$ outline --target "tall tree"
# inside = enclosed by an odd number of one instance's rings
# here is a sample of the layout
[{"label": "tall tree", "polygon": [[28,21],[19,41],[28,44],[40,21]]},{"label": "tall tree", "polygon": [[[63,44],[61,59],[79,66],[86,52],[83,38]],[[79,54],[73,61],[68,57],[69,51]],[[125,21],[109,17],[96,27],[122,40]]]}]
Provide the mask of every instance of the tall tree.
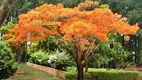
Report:
[{"label": "tall tree", "polygon": [[115,12],[122,14],[122,15],[127,17],[130,24],[140,23],[142,18],[142,15],[141,10],[142,6],[140,5],[142,5],[141,0],[102,0],[101,2],[104,4],[108,4],[114,13]]},{"label": "tall tree", "polygon": [[16,0],[3,0],[3,1],[0,7],[0,27],[1,27],[3,23],[5,20],[5,19],[10,11],[13,7]]},{"label": "tall tree", "polygon": [[[141,28],[142,26],[142,5],[141,7],[142,3],[141,1],[142,1],[142,0],[101,0],[101,1],[103,4],[107,4],[109,5],[113,12],[117,12],[128,18],[128,23],[131,24],[138,24]],[[138,36],[135,36],[131,35],[131,40],[128,42],[124,41],[124,38],[122,38],[121,42],[125,48],[126,49],[134,53],[135,61],[137,64],[138,67],[139,63],[139,59],[140,61],[139,57],[140,55],[140,51],[142,48],[141,43],[142,41],[140,33],[141,34],[142,34],[141,30],[137,35]]]},{"label": "tall tree", "polygon": [[[33,42],[31,41],[42,40],[49,36],[55,36],[58,41],[62,47],[66,49],[73,58],[74,58],[77,65],[78,75],[78,80],[83,80],[83,67],[93,53],[101,43],[102,42],[106,41],[110,40],[109,39],[108,35],[114,34],[116,33],[128,35],[131,34],[136,34],[136,33],[139,29],[140,28],[136,25],[131,26],[125,22],[126,19],[117,14],[115,14],[109,9],[103,8],[105,9],[99,8],[94,9],[96,10],[90,10],[90,8],[94,6],[98,2],[87,1],[89,2],[81,3],[77,6],[79,7],[71,8],[66,8],[61,4],[56,5],[48,4],[50,5],[44,4],[42,5],[29,12],[26,14],[21,14],[19,17],[19,21],[17,25],[11,30],[10,29],[9,34],[6,35],[5,39],[9,40],[11,45],[15,45],[15,46],[23,44],[28,41]],[[89,8],[88,12],[83,8]],[[101,42],[97,42],[99,41],[97,39],[101,39]],[[125,38],[129,38],[128,36]],[[93,44],[96,43],[96,45]]]}]

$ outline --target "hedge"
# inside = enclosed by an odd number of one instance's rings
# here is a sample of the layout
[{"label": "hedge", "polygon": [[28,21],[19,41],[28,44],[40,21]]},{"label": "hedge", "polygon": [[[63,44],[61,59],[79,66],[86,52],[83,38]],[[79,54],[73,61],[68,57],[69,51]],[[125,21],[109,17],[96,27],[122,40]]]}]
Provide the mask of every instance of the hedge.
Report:
[{"label": "hedge", "polygon": [[[90,72],[84,74],[84,80],[139,80],[140,76],[140,73],[135,71],[118,71],[114,70],[116,71],[104,71]],[[65,75],[65,80],[76,80],[77,78],[77,73],[75,72],[66,72]]]}]

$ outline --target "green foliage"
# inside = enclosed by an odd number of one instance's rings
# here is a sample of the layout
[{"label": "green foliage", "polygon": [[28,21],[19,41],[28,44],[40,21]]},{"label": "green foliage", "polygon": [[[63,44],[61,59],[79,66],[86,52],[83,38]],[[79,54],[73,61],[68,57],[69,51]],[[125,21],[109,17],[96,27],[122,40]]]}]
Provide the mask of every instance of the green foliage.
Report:
[{"label": "green foliage", "polygon": [[60,49],[60,45],[59,47],[58,42],[55,38],[56,37],[51,36],[49,37],[48,37],[45,39],[41,41],[37,41],[32,43],[30,46],[30,51],[33,53],[39,50],[39,49],[43,51],[50,52],[51,51],[55,51],[56,49]]},{"label": "green foliage", "polygon": [[[128,18],[128,23],[132,25],[134,24],[138,24],[141,28],[142,26],[142,5],[141,7],[142,3],[142,0],[101,0],[102,5],[103,4],[107,4],[109,5],[111,10],[115,13],[117,12],[118,13],[122,14],[122,16],[124,16]],[[137,36],[132,35],[129,37],[131,37],[130,41],[124,41],[124,36],[119,37],[119,39],[123,46],[124,46],[125,50],[127,50],[131,52],[135,52],[135,55],[131,56],[131,59],[128,61],[136,62],[137,65],[139,65],[140,55],[140,49],[142,49],[142,44],[141,46],[142,42],[141,44],[142,40],[141,35],[142,32],[140,32],[135,35]],[[135,59],[132,58],[135,57]]]},{"label": "green foliage", "polygon": [[37,48],[40,49],[41,49],[48,52],[51,51],[55,51],[55,50],[60,48],[58,44],[58,42],[54,36],[49,36],[51,37],[47,37],[45,40],[41,41],[38,41]]},{"label": "green foliage", "polygon": [[139,66],[142,67],[142,49],[140,52],[140,62]]},{"label": "green foliage", "polygon": [[8,33],[8,29],[9,31],[8,27],[3,27],[1,28],[0,29],[0,33],[1,33],[5,34]]},{"label": "green foliage", "polygon": [[[75,72],[66,72],[65,75],[65,80],[76,80],[77,78],[77,73]],[[84,73],[84,80],[97,80],[95,79],[94,79],[92,75],[89,73]]]},{"label": "green foliage", "polygon": [[[124,50],[124,49],[120,43],[116,42],[115,43],[111,41],[110,42],[106,42],[101,44],[97,50],[96,49],[94,56],[93,54],[92,58],[89,59],[88,64],[89,62],[89,67],[106,67],[117,68],[115,67],[123,68],[127,66],[128,66],[129,62],[128,63],[127,59],[130,55],[130,52]],[[114,40],[113,38],[112,40]],[[111,47],[112,45],[112,49]]]},{"label": "green foliage", "polygon": [[72,8],[76,6],[81,2],[87,1],[85,0],[50,0],[46,2],[49,3],[56,4],[61,3],[66,7],[71,7]]},{"label": "green foliage", "polygon": [[136,23],[142,19],[142,13],[141,15],[142,11],[142,8],[137,8],[139,9],[134,9],[128,12],[127,15],[128,19],[130,23]]},{"label": "green foliage", "polygon": [[[18,22],[18,15],[25,13],[28,11],[44,3],[46,3],[47,2],[47,0],[16,0],[16,2],[12,10],[10,13],[8,17],[8,20],[11,20],[13,23],[17,23]],[[12,18],[11,18],[12,17]],[[11,19],[12,19],[12,20]]]},{"label": "green foliage", "polygon": [[13,27],[16,25],[11,22],[7,22],[9,23],[7,25],[0,28],[0,33],[5,34],[7,34],[9,29],[13,28]]},{"label": "green foliage", "polygon": [[115,67],[123,68],[127,65],[122,66],[122,64],[120,67],[120,64],[126,62],[128,57],[130,54],[130,52],[124,50],[121,44],[119,43],[115,43],[114,46],[113,50],[112,48],[110,52],[110,57],[112,57],[112,61],[114,61],[115,65],[117,66]]},{"label": "green foliage", "polygon": [[52,67],[58,69],[62,70],[66,70],[69,65],[70,67],[73,63],[73,59],[69,56],[65,50],[59,51],[60,50],[56,50],[55,54],[50,56],[48,62]]},{"label": "green foliage", "polygon": [[29,62],[31,62],[37,64],[48,66],[50,65],[47,63],[49,58],[49,54],[44,52],[40,50],[41,51],[38,51],[30,55]]},{"label": "green foliage", "polygon": [[127,68],[125,67],[129,68],[133,68],[137,66],[136,65],[134,62],[121,62],[119,65],[120,68]]},{"label": "green foliage", "polygon": [[31,55],[29,59],[29,62],[42,65],[46,66],[51,67],[62,70],[66,70],[66,68],[72,64],[73,64],[73,62],[72,58],[68,55],[66,51],[62,50],[62,51],[57,50],[55,51],[47,52],[39,51],[32,54]]},{"label": "green foliage", "polygon": [[[74,7],[78,5],[80,3],[76,0],[63,0],[62,5],[63,3],[65,7]],[[84,1],[86,0],[81,0]]]},{"label": "green foliage", "polygon": [[[140,74],[139,72],[131,71],[98,71],[96,72],[89,72],[84,74],[84,79],[87,80],[139,80]],[[65,80],[75,80],[77,77],[77,73],[75,72],[66,72],[65,75]]]},{"label": "green foliage", "polygon": [[129,23],[132,24],[139,22],[141,22],[142,16],[141,10],[142,6],[140,5],[142,5],[141,0],[102,0],[101,2],[104,4],[108,4],[114,13],[115,12],[122,14],[123,16],[127,16],[129,20]]},{"label": "green foliage", "polygon": [[109,5],[105,4],[100,5],[100,8],[109,8]]},{"label": "green foliage", "polygon": [[0,6],[2,4],[3,0],[0,0]]},{"label": "green foliage", "polygon": [[0,42],[0,79],[4,79],[9,77],[9,76],[14,74],[16,72],[17,68],[17,64],[14,59],[14,57],[10,49],[8,44],[5,42]]}]

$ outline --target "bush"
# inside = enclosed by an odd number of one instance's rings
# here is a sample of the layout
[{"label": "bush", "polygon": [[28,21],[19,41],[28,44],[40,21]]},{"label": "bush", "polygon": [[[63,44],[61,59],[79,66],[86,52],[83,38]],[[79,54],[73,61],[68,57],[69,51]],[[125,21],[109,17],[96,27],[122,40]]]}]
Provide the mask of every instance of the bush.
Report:
[{"label": "bush", "polygon": [[[139,72],[131,71],[119,71],[113,70],[115,71],[104,71],[90,72],[84,74],[84,80],[139,80],[140,74]],[[65,75],[65,80],[76,80],[77,78],[77,73],[76,72],[72,73],[74,72],[66,72]]]},{"label": "bush", "polygon": [[40,50],[40,51],[34,53],[30,55],[30,57],[28,61],[32,63],[39,64],[40,65],[49,66],[48,60],[49,58],[49,54],[44,52]]},{"label": "bush", "polygon": [[57,68],[55,69],[66,70],[68,66],[69,66],[73,63],[73,59],[69,56],[65,50],[60,50],[62,51],[56,50],[55,54],[50,56],[48,61],[52,67]]},{"label": "bush", "polygon": [[12,75],[16,72],[17,68],[17,64],[14,59],[14,57],[10,49],[8,44],[4,42],[0,42],[0,80],[3,79],[7,78],[11,75]]},{"label": "bush", "polygon": [[[65,75],[65,80],[77,80],[77,73],[75,72],[66,72]],[[84,80],[97,80],[93,78],[92,74],[88,73],[84,73]]]},{"label": "bush", "polygon": [[29,59],[29,62],[42,65],[49,67],[50,67],[62,70],[66,70],[67,67],[73,63],[73,61],[69,55],[68,55],[66,51],[62,50],[61,51],[57,50],[56,51],[52,52],[54,51],[46,53],[42,51],[35,52],[33,55],[32,53]]}]

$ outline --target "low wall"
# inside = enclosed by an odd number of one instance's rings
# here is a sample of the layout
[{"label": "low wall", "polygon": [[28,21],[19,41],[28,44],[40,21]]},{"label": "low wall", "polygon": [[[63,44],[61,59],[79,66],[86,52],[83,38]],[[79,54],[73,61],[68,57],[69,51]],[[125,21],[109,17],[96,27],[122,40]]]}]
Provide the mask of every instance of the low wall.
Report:
[{"label": "low wall", "polygon": [[61,77],[59,78],[64,78],[64,71],[59,70],[52,68],[39,65],[31,63],[28,63],[27,61],[27,65],[40,70],[48,73],[54,76]]}]

